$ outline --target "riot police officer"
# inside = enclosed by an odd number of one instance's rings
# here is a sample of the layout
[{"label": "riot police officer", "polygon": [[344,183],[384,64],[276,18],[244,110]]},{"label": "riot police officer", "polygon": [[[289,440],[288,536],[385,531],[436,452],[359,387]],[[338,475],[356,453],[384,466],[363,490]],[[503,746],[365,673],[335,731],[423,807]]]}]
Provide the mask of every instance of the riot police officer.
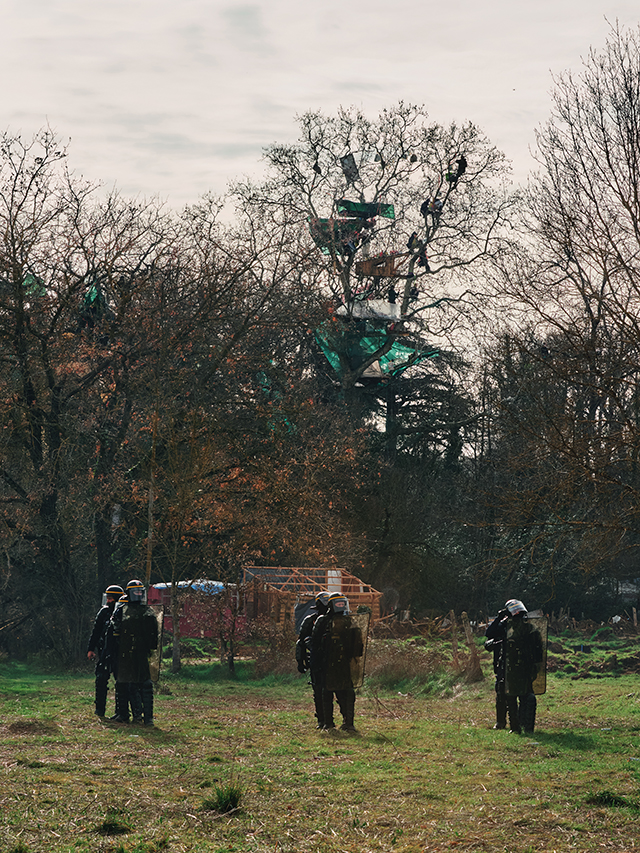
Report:
[{"label": "riot police officer", "polygon": [[107,587],[104,596],[104,604],[97,613],[87,649],[87,658],[95,663],[95,714],[101,717],[105,717],[109,678],[114,669],[113,648],[109,641],[108,626],[118,600],[122,595],[124,591],[122,587],[114,584]]},{"label": "riot police officer", "polygon": [[355,702],[354,671],[364,665],[364,643],[361,628],[350,618],[349,603],[346,597],[338,593],[329,596],[329,605],[327,613],[317,619],[313,628],[311,643],[311,661],[321,672],[323,688],[322,694],[323,730],[327,731],[335,728],[333,699],[334,694],[343,718],[342,731],[356,732],[354,725]]},{"label": "riot police officer", "polygon": [[121,709],[118,722],[128,722],[130,705],[134,723],[143,723],[147,726],[153,726],[153,687],[149,665],[149,657],[158,646],[158,624],[154,612],[146,603],[146,588],[141,581],[134,579],[127,584],[126,600],[116,608],[112,617],[112,625],[114,640],[117,646],[116,692],[118,706]]},{"label": "riot police officer", "polygon": [[317,724],[316,729],[324,729],[324,715],[322,695],[323,691],[323,685],[321,663],[317,654],[312,657],[311,642],[313,628],[318,618],[328,611],[329,593],[324,591],[316,594],[314,606],[311,611],[302,622],[296,645],[295,653],[298,671],[302,673],[309,671],[313,693],[315,713]]},{"label": "riot police officer", "polygon": [[543,643],[540,634],[527,620],[528,612],[521,600],[510,599],[487,628],[485,648],[494,652],[494,670],[496,677],[496,729],[505,729],[508,715],[511,732],[532,734],[534,729],[537,705],[533,684],[544,659]]}]

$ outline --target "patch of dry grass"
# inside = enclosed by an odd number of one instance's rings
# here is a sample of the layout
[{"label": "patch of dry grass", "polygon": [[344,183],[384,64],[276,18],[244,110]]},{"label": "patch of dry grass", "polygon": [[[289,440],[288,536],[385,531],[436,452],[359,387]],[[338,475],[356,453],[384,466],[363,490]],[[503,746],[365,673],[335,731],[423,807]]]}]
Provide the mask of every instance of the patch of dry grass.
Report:
[{"label": "patch of dry grass", "polygon": [[[33,853],[83,851],[114,853],[268,853],[396,851],[400,853],[457,850],[467,853],[524,853],[528,851],[630,851],[640,835],[640,690],[633,676],[587,682],[551,677],[548,694],[539,700],[539,728],[533,740],[493,730],[493,689],[488,656],[483,657],[486,681],[471,685],[453,681],[445,648],[423,646],[420,661],[426,675],[436,677],[441,654],[446,678],[427,695],[366,682],[355,707],[358,735],[318,733],[314,727],[310,689],[304,676],[294,681],[244,682],[220,678],[211,667],[185,667],[182,675],[165,677],[171,691],[156,695],[156,729],[102,723],[92,713],[92,676],[53,679],[32,672],[33,690],[22,691],[20,671],[0,672],[0,852]],[[378,651],[373,643],[369,672],[394,668],[415,685],[419,645]],[[242,788],[241,807],[227,812],[208,809],[215,791],[233,784]],[[114,835],[99,830],[119,826],[131,830]]]},{"label": "patch of dry grass", "polygon": [[450,664],[450,655],[443,644],[433,643],[428,644],[420,638],[403,642],[391,640],[373,640],[369,642],[366,667],[369,683],[384,688],[413,689],[418,692],[435,692],[439,689],[446,692],[456,681],[458,674]]}]

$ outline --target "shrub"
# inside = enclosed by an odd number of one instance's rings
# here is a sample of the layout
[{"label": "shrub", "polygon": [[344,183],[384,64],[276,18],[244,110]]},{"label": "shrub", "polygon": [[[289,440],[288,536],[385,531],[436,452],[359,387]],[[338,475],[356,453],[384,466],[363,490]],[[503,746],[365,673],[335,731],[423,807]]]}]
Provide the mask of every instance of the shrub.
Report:
[{"label": "shrub", "polygon": [[387,689],[412,689],[418,692],[439,692],[446,691],[456,679],[456,674],[452,672],[446,657],[440,649],[436,648],[427,649],[421,646],[391,641],[378,641],[369,642],[366,665],[367,681],[371,686],[377,686]]},{"label": "shrub", "polygon": [[295,643],[297,638],[293,624],[287,620],[281,624],[276,624],[271,620],[262,618],[254,621],[251,625],[251,639],[256,645],[254,674],[257,679],[261,679],[268,675],[278,675],[293,674],[297,672],[297,667],[295,659]]},{"label": "shrub", "polygon": [[202,810],[213,810],[221,813],[225,813],[238,809],[244,792],[242,787],[237,781],[231,781],[222,785],[215,785],[213,797],[204,800],[202,806]]}]

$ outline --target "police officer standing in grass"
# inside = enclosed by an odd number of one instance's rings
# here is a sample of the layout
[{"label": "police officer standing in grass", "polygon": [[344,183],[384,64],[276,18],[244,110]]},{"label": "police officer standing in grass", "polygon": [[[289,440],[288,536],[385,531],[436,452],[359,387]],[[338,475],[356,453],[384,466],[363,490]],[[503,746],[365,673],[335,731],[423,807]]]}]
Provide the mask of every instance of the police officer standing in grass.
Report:
[{"label": "police officer standing in grass", "polygon": [[88,643],[87,658],[91,661],[95,661],[95,714],[101,717],[105,717],[109,678],[114,669],[113,650],[109,638],[107,629],[117,602],[124,592],[120,585],[109,585],[105,592],[105,603],[98,612],[94,624],[93,630]]},{"label": "police officer standing in grass", "polygon": [[324,591],[316,594],[314,606],[302,622],[295,650],[298,672],[303,673],[309,671],[313,694],[317,729],[324,729],[323,690],[323,684],[321,662],[318,655],[312,655],[311,641],[313,628],[318,618],[326,613],[328,609],[329,593]]},{"label": "police officer standing in grass", "polygon": [[134,723],[153,726],[153,687],[149,664],[150,655],[158,646],[158,624],[154,612],[146,603],[146,588],[142,582],[134,579],[127,584],[126,599],[115,610],[111,620],[113,635],[117,648],[116,689],[116,701],[120,711],[114,719],[118,722],[129,722],[129,703]]},{"label": "police officer standing in grass", "polygon": [[323,686],[322,697],[322,715],[324,732],[335,729],[333,700],[334,694],[343,718],[342,730],[354,733],[355,692],[353,680],[352,663],[359,659],[363,665],[364,645],[361,628],[351,619],[347,597],[339,593],[334,593],[329,596],[329,604],[327,613],[318,617],[313,627],[311,642],[311,654],[312,666],[316,666],[320,671]]},{"label": "police officer standing in grass", "polygon": [[511,732],[532,734],[534,730],[537,702],[533,689],[533,684],[544,657],[541,635],[527,620],[527,609],[520,600],[510,599],[487,628],[485,648],[494,653],[494,670],[496,677],[496,720],[495,729],[505,729],[508,714]]}]

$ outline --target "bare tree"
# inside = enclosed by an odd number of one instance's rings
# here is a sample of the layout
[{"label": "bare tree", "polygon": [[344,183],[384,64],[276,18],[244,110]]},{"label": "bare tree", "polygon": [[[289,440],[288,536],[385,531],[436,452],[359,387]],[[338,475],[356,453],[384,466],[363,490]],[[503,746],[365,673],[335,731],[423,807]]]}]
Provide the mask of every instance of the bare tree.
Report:
[{"label": "bare tree", "polygon": [[505,246],[503,227],[513,204],[506,187],[507,166],[503,157],[473,124],[445,127],[429,122],[424,108],[399,103],[371,121],[357,109],[340,109],[335,117],[313,112],[300,116],[300,139],[295,145],[272,145],[264,152],[272,176],[264,185],[240,184],[234,188],[241,212],[268,230],[285,229],[302,259],[314,252],[316,275],[308,284],[324,302],[324,323],[314,329],[318,342],[337,372],[342,389],[347,391],[359,382],[398,371],[433,353],[433,340],[446,338],[457,323],[457,304],[472,281],[477,282],[483,263],[500,255]]},{"label": "bare tree", "polygon": [[514,324],[496,349],[499,431],[503,438],[501,464],[509,465],[511,472],[500,520],[521,531],[512,554],[512,567],[525,554],[528,565],[545,563],[549,571],[563,563],[587,574],[599,566],[615,573],[615,555],[638,547],[640,484],[637,467],[639,442],[640,262],[640,31],[613,28],[603,52],[590,51],[579,74],[566,73],[556,80],[553,114],[538,134],[539,173],[531,182],[518,262],[506,268],[501,290],[510,302]]},{"label": "bare tree", "polygon": [[[86,592],[95,582],[86,567],[91,551],[91,536],[77,518],[93,518],[96,487],[102,473],[100,457],[125,437],[128,412],[117,400],[131,352],[114,342],[113,330],[127,321],[128,312],[121,307],[117,314],[110,310],[105,293],[123,283],[130,301],[142,269],[158,256],[158,245],[168,241],[167,230],[154,206],[128,205],[112,195],[99,202],[94,199],[96,188],[68,174],[65,164],[66,151],[47,129],[28,142],[5,133],[0,144],[0,330],[3,397],[1,467],[4,547],[21,582],[13,586],[30,600],[34,616],[59,653],[66,655],[77,648],[84,629],[83,608]],[[97,410],[109,397],[113,405],[97,431]],[[98,445],[98,460],[92,457]]]}]

